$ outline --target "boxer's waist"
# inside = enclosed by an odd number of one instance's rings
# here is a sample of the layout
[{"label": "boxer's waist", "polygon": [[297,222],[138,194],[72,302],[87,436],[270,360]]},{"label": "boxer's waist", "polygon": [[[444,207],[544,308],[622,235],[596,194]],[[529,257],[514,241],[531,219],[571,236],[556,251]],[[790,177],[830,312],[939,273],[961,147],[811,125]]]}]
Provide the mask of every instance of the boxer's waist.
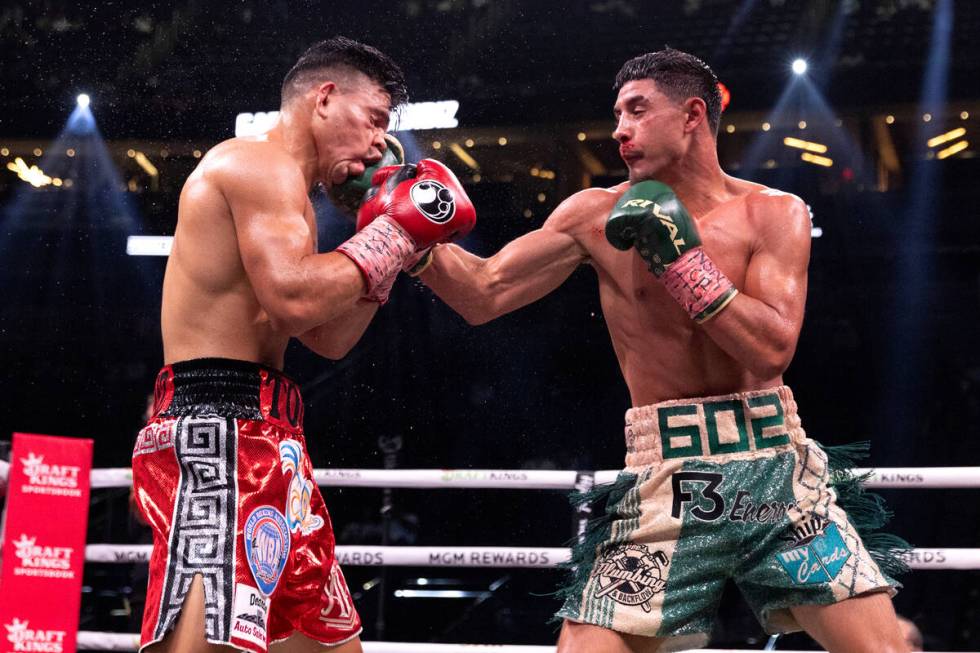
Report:
[{"label": "boxer's waist", "polygon": [[203,358],[174,363],[161,369],[155,382],[153,417],[170,417],[212,415],[243,419],[275,421],[296,429],[302,428],[303,403],[298,384],[280,371],[247,361],[219,358]]},{"label": "boxer's waist", "polygon": [[626,418],[627,467],[647,465],[669,459],[731,455],[777,448],[801,441],[805,438],[797,412],[797,406],[789,387],[781,386],[776,388],[710,397],[673,400],[627,410]]}]

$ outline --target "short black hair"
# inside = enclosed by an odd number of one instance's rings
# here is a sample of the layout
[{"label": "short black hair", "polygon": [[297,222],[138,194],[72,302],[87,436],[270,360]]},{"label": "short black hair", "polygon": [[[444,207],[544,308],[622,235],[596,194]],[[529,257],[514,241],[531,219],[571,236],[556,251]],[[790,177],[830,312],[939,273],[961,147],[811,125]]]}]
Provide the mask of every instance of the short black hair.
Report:
[{"label": "short black hair", "polygon": [[281,102],[284,103],[291,98],[303,83],[310,81],[311,76],[327,69],[349,69],[362,73],[377,83],[389,94],[392,109],[408,101],[408,93],[403,71],[390,57],[373,47],[342,36],[336,36],[315,44],[308,48],[300,57],[284,78],[281,90]]},{"label": "short black hair", "polygon": [[720,124],[721,110],[721,95],[718,78],[709,66],[696,56],[666,46],[663,50],[644,54],[631,59],[623,65],[616,77],[614,90],[618,92],[627,82],[643,79],[652,79],[662,92],[672,99],[679,101],[683,101],[690,97],[699,97],[706,103],[709,126],[716,135]]}]

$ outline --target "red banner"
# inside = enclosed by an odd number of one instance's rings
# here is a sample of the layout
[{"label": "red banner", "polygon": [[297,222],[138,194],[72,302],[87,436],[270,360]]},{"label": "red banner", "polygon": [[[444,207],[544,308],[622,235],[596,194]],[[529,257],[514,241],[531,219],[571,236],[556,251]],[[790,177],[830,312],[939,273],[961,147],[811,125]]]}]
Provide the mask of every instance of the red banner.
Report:
[{"label": "red banner", "polygon": [[85,550],[93,440],[14,433],[9,472],[0,584],[0,653],[34,652],[51,653],[75,653]]}]

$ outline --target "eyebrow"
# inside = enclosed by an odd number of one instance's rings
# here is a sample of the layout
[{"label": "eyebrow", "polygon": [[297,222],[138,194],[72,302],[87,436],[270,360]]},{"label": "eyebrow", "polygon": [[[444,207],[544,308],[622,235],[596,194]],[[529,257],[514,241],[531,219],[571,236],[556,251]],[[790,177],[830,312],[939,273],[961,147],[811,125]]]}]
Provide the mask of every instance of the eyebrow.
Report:
[{"label": "eyebrow", "polygon": [[613,108],[613,114],[618,115],[621,111],[617,106],[621,104],[623,106],[628,108],[646,100],[646,96],[640,93],[636,93],[627,97],[620,102],[616,103]]},{"label": "eyebrow", "polygon": [[389,123],[390,119],[390,112],[386,112],[376,109],[372,109],[371,111],[373,118],[381,123],[387,127]]}]

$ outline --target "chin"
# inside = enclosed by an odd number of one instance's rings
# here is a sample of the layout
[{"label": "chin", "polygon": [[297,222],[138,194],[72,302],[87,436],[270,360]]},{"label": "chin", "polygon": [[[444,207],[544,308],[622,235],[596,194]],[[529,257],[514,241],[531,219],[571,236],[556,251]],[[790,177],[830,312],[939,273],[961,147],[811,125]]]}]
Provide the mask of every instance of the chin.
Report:
[{"label": "chin", "polygon": [[635,170],[631,170],[629,173],[629,181],[631,185],[634,185],[641,182],[655,179],[655,176],[647,172]]},{"label": "chin", "polygon": [[659,180],[662,170],[655,170],[648,166],[641,167],[637,167],[629,169],[629,183],[634,184],[649,180]]}]

